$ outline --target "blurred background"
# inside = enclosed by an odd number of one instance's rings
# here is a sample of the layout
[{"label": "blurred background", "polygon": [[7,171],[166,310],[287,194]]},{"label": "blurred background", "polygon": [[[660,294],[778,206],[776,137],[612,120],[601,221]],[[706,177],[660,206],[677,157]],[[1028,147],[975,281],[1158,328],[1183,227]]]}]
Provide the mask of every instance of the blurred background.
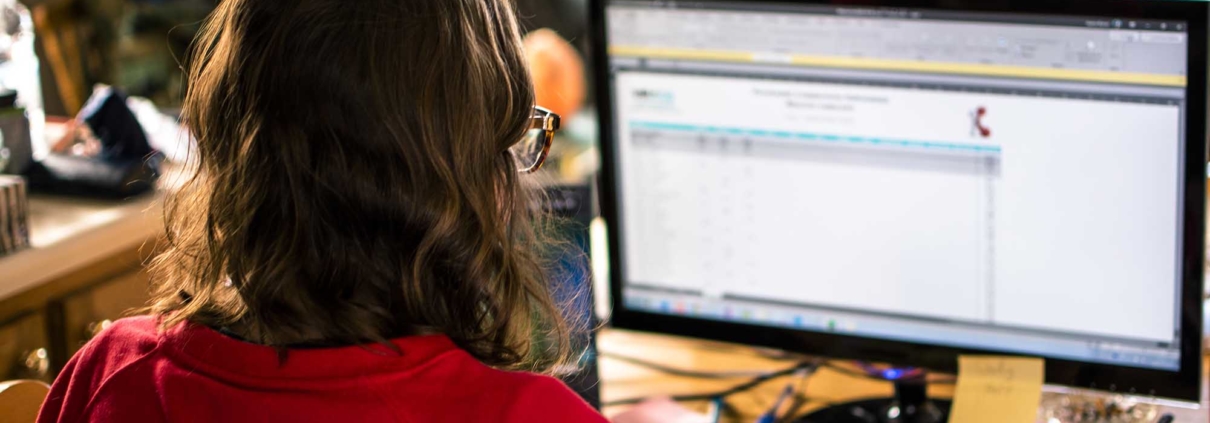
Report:
[{"label": "blurred background", "polygon": [[[98,85],[111,86],[128,96],[147,101],[168,116],[175,116],[186,88],[181,64],[202,19],[217,5],[215,0],[0,0],[4,30],[0,44],[0,94],[16,91],[16,106],[27,111],[31,119],[34,155],[43,150],[39,142],[47,138],[40,125],[41,116],[49,116],[51,122],[79,115]],[[563,159],[577,156],[592,143],[593,128],[575,117],[591,99],[585,66],[587,0],[517,0],[524,30],[534,36],[528,41],[536,79],[539,86],[539,103],[563,115],[566,129],[557,147],[554,173],[571,179],[587,174],[586,169],[563,166]],[[150,134],[152,145],[172,156],[172,148],[155,145],[156,134]],[[568,162],[568,166],[593,165]],[[49,138],[57,138],[54,128]]]},{"label": "blurred background", "polygon": [[[184,81],[178,65],[202,20],[218,2],[211,0],[3,0],[5,32],[10,37],[9,48],[22,48],[21,41],[31,41],[37,57],[44,59],[38,76],[45,96],[45,111],[51,115],[75,115],[96,83],[116,86],[133,96],[145,97],[166,108],[178,107],[184,88]],[[582,54],[585,46],[586,0],[519,0],[518,5],[527,32],[547,27],[569,41]]]}]

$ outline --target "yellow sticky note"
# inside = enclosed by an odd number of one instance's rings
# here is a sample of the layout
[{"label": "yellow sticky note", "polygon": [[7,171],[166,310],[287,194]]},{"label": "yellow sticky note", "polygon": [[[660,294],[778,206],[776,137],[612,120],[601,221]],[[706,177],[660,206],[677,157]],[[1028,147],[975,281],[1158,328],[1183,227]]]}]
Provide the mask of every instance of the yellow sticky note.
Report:
[{"label": "yellow sticky note", "polygon": [[960,356],[959,361],[959,373],[949,423],[1031,423],[1036,421],[1044,380],[1044,363],[1043,359],[987,356]]}]

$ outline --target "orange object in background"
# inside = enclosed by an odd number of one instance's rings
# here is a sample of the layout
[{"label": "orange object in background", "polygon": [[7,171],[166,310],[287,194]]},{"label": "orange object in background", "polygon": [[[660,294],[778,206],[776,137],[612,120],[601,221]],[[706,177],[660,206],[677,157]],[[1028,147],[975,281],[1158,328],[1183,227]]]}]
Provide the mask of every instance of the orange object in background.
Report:
[{"label": "orange object in background", "polygon": [[586,92],[586,80],[583,60],[569,43],[552,30],[540,29],[527,34],[524,40],[525,51],[530,68],[535,87],[537,105],[545,107],[567,119],[577,113],[585,100]]}]

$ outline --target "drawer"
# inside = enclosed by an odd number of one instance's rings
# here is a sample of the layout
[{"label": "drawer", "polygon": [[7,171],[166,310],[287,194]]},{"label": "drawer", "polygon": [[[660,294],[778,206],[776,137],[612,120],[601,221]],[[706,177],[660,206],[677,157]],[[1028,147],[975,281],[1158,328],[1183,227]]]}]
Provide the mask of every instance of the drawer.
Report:
[{"label": "drawer", "polygon": [[73,355],[97,333],[109,325],[112,321],[138,313],[147,305],[148,300],[149,278],[145,271],[138,269],[126,274],[100,283],[85,291],[68,297],[63,300],[65,345],[69,356]]},{"label": "drawer", "polygon": [[0,327],[0,381],[19,379],[35,379],[51,382],[51,375],[49,349],[45,320],[42,314],[31,314],[19,318]]}]

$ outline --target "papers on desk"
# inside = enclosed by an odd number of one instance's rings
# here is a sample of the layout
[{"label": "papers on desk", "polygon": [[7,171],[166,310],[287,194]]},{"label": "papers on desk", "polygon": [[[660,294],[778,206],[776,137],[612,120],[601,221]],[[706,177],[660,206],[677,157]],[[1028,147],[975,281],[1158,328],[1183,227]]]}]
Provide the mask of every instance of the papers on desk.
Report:
[{"label": "papers on desk", "polygon": [[1043,359],[987,356],[961,356],[959,360],[959,374],[950,419],[951,423],[1029,423],[1036,421],[1044,380],[1044,363]]}]

